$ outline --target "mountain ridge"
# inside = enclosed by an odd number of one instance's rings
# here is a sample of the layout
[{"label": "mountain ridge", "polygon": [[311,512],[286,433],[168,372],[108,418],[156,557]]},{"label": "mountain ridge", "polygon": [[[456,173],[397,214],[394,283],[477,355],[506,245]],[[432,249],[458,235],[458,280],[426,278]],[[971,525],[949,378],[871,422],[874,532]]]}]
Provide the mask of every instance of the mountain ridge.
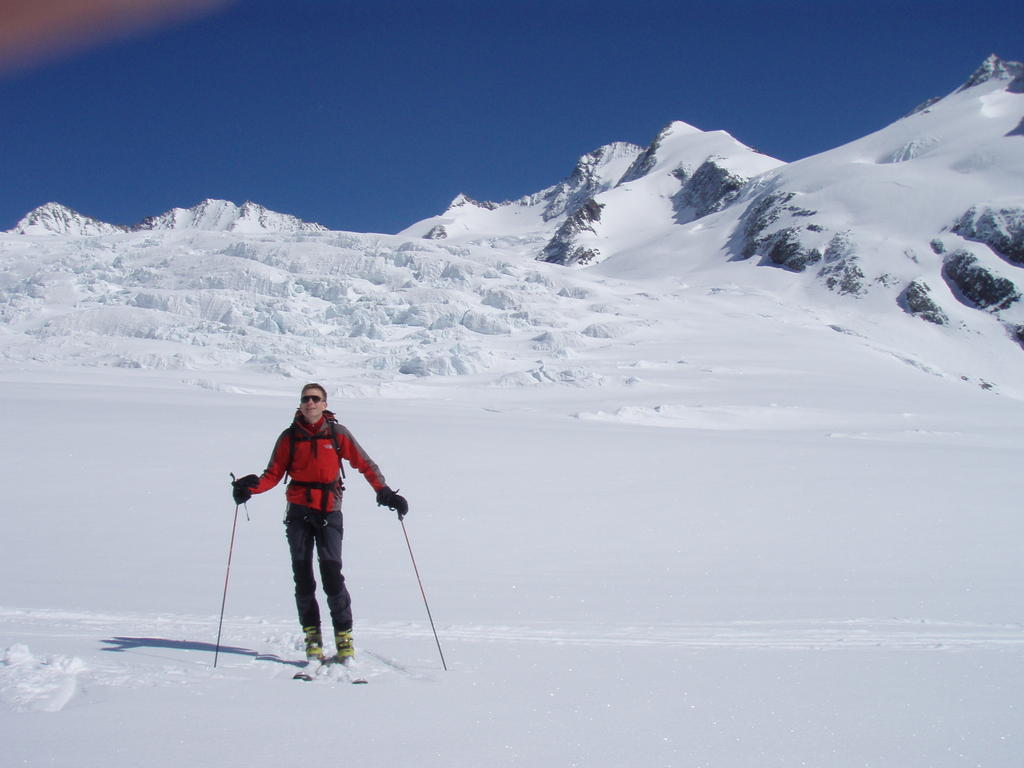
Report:
[{"label": "mountain ridge", "polygon": [[252,232],[271,232],[326,231],[326,227],[316,223],[303,221],[297,217],[272,211],[259,204],[248,201],[239,206],[230,201],[209,198],[188,209],[174,208],[160,215],[149,217],[132,226],[111,224],[82,214],[60,203],[52,202],[40,206],[26,214],[8,233],[26,235],[64,235],[87,236],[159,230],[190,230]]},{"label": "mountain ridge", "polygon": [[[704,131],[677,120],[666,125],[646,148],[618,141],[585,154],[563,180],[536,193],[502,203],[480,202],[460,194],[442,215],[422,220],[397,235],[335,232],[258,206],[213,200],[146,220],[133,228],[107,225],[55,204],[40,207],[0,239],[0,358],[16,366],[70,360],[74,365],[205,370],[256,370],[284,376],[313,375],[321,365],[340,366],[349,377],[386,381],[473,375],[492,386],[595,385],[615,377],[604,356],[625,355],[656,327],[686,336],[685,312],[715,297],[742,296],[736,302],[763,302],[883,350],[927,373],[946,370],[972,381],[1014,382],[1024,333],[1024,142],[1013,133],[1024,115],[1023,97],[1012,90],[1016,67],[990,60],[974,83],[861,139],[791,164],[767,157],[722,131]],[[919,359],[918,346],[945,350],[929,361]]]},{"label": "mountain ridge", "polygon": [[[705,149],[715,133],[703,133],[685,124],[668,125],[639,157],[622,185],[594,196],[586,222],[569,222],[539,254],[541,259],[567,265],[590,266],[610,274],[638,273],[687,275],[713,255],[724,260],[777,268],[820,284],[829,291],[853,300],[875,296],[923,320],[970,329],[993,318],[1013,343],[1024,339],[1024,315],[1019,300],[1024,282],[1018,255],[1024,247],[1024,147],[1017,137],[1024,112],[1024,99],[1015,91],[1024,65],[991,56],[959,87],[925,108],[849,144],[791,163],[764,164],[752,173],[729,175],[722,160],[711,155],[699,172],[673,142],[693,142]],[[744,156],[740,153],[723,153],[728,160]]]}]

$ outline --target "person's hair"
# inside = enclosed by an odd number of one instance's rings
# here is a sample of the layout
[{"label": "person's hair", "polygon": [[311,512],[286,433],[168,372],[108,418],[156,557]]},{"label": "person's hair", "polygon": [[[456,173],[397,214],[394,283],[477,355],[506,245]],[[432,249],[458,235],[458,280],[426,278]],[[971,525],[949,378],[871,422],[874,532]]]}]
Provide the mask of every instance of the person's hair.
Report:
[{"label": "person's hair", "polygon": [[319,390],[324,401],[328,400],[327,399],[327,393],[324,387],[318,383],[312,382],[305,385],[302,389],[300,394],[305,394],[309,390]]}]

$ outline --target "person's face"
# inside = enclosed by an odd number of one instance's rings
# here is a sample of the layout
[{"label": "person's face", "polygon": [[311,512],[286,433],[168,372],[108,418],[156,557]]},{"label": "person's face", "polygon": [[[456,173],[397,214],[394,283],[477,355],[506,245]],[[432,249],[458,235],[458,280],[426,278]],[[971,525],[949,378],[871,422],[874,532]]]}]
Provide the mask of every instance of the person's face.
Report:
[{"label": "person's face", "polygon": [[313,388],[302,391],[300,399],[300,412],[307,423],[314,424],[320,419],[327,406],[326,396],[318,389]]}]

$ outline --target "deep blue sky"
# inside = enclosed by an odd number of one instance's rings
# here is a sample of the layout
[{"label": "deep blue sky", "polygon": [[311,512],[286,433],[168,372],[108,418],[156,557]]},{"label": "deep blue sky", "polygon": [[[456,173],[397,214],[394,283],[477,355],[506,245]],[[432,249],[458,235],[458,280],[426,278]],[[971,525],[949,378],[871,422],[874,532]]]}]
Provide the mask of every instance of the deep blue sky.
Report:
[{"label": "deep blue sky", "polygon": [[1024,3],[895,2],[612,0],[422,0],[240,0],[225,10],[0,74],[0,230],[10,228],[29,210],[52,199],[104,221],[126,224],[210,197],[253,202],[340,230],[394,232],[442,210],[459,191],[481,200],[507,200],[541,189],[568,175],[579,155],[617,139],[647,145],[663,125],[678,118],[706,130],[722,129],[765,153],[790,161],[832,148],[884,126],[926,99],[952,91],[992,52],[1016,61],[1024,57]]}]

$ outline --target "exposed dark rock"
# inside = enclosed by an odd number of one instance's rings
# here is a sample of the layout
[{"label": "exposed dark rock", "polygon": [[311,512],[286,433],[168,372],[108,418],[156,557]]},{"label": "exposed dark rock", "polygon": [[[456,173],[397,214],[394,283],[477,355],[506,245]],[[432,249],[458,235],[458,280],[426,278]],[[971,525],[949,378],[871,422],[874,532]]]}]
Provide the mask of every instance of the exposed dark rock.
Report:
[{"label": "exposed dark rock", "polygon": [[602,206],[593,199],[589,199],[559,227],[555,234],[539,255],[537,260],[563,265],[588,264],[600,255],[599,250],[580,247],[575,242],[577,235],[585,231],[594,232],[593,224],[600,220]]},{"label": "exposed dark rock", "polygon": [[958,250],[946,257],[943,268],[943,276],[960,299],[970,306],[995,311],[1004,310],[1020,299],[1021,295],[1012,281],[995,275],[979,263],[976,257],[964,250]]},{"label": "exposed dark rock", "polygon": [[863,271],[858,264],[858,260],[849,237],[847,233],[837,233],[832,239],[825,251],[824,258],[825,263],[818,273],[818,277],[823,280],[829,289],[839,294],[861,296],[867,291],[864,285],[865,276]]},{"label": "exposed dark rock", "polygon": [[454,208],[466,206],[472,206],[487,210],[496,210],[501,204],[488,201],[479,201],[461,193],[453,199],[448,208]]},{"label": "exposed dark rock", "polygon": [[47,203],[26,214],[11,232],[21,234],[97,235],[129,231],[126,227],[106,223],[84,215],[72,209],[57,203]]},{"label": "exposed dark rock", "polygon": [[907,287],[896,301],[906,312],[929,322],[939,325],[948,325],[949,318],[937,303],[931,298],[929,286],[922,281],[914,280]]},{"label": "exposed dark rock", "polygon": [[897,277],[889,273],[883,273],[876,276],[873,281],[886,288],[892,287],[900,282]]},{"label": "exposed dark rock", "polygon": [[435,240],[446,239],[448,235],[446,229],[443,225],[438,224],[433,227],[424,235],[424,239]]},{"label": "exposed dark rock", "polygon": [[[541,215],[544,221],[551,221],[560,217],[571,217],[589,200],[619,183],[622,167],[631,162],[641,153],[641,147],[627,142],[614,142],[581,156],[570,174],[558,183],[539,192],[525,196],[513,201],[500,202],[478,201],[460,192],[449,205],[449,210],[469,206],[491,211],[510,206],[542,207]],[[429,239],[440,239],[429,233],[423,237]]]},{"label": "exposed dark rock", "polygon": [[542,215],[544,221],[550,221],[562,215],[572,216],[589,200],[619,183],[619,178],[606,178],[609,167],[628,158],[635,157],[641,152],[640,147],[626,142],[617,142],[599,148],[581,157],[571,174],[558,184],[531,198],[529,202],[545,201],[546,205]]},{"label": "exposed dark rock", "polygon": [[1022,92],[1018,89],[1024,84],[1024,65],[1019,62],[1003,60],[995,54],[991,54],[961,87],[956,91],[959,92],[974,87],[994,79],[1010,81],[1007,88],[1013,92]]},{"label": "exposed dark rock", "polygon": [[761,235],[768,227],[777,222],[782,213],[782,207],[794,197],[794,193],[772,193],[759,198],[745,210],[740,219],[737,235],[740,239],[739,248],[739,254],[741,259],[749,259],[758,252]]},{"label": "exposed dark rock", "polygon": [[259,204],[247,201],[238,206],[227,200],[207,199],[188,209],[175,208],[158,216],[148,217],[129,229],[133,231],[170,230],[233,231],[240,228],[244,230],[253,227],[271,232],[317,232],[326,231],[326,227],[314,222],[307,222],[291,215],[274,212]]},{"label": "exposed dark rock", "polygon": [[909,117],[915,114],[921,113],[925,113],[943,97],[931,97],[916,107],[903,117]]},{"label": "exposed dark rock", "polygon": [[646,176],[655,166],[657,162],[657,153],[665,136],[673,129],[671,124],[662,129],[652,143],[640,153],[619,180],[617,186]]},{"label": "exposed dark rock", "polygon": [[742,215],[736,236],[740,258],[747,259],[755,255],[762,255],[768,263],[795,271],[804,271],[809,265],[822,261],[823,255],[817,248],[805,248],[800,241],[799,235],[805,228],[801,226],[790,226],[765,235],[766,230],[781,219],[783,215],[798,216],[812,216],[817,212],[789,204],[796,193],[788,192],[776,192],[764,196],[751,205]]},{"label": "exposed dark rock", "polygon": [[1024,266],[1024,208],[1006,208],[995,210],[987,208],[972,208],[953,226],[953,231],[967,239],[985,244],[1003,258],[1015,264]]},{"label": "exposed dark rock", "polygon": [[716,158],[709,158],[687,179],[685,172],[677,171],[677,176],[683,183],[683,187],[672,197],[676,223],[686,223],[721,210],[736,198],[748,179],[734,174],[717,164]]},{"label": "exposed dark rock", "polygon": [[[1006,89],[1014,94],[1024,92],[1024,64],[1012,61],[1005,61],[996,55],[992,53],[956,92],[960,92],[979,85],[994,79],[1008,81]],[[943,97],[932,97],[911,111],[906,117],[919,113],[927,112],[931,106],[942,100]]]},{"label": "exposed dark rock", "polygon": [[769,262],[778,266],[797,272],[803,272],[810,265],[820,262],[824,255],[816,248],[807,249],[799,242],[799,234],[802,230],[798,227],[791,227],[779,231],[766,240],[767,251],[766,256]]},{"label": "exposed dark rock", "polygon": [[575,264],[584,266],[592,262],[600,256],[600,250],[596,248],[591,248],[575,247],[567,250],[564,257],[565,262],[552,262],[555,263],[563,263],[567,265]]}]

